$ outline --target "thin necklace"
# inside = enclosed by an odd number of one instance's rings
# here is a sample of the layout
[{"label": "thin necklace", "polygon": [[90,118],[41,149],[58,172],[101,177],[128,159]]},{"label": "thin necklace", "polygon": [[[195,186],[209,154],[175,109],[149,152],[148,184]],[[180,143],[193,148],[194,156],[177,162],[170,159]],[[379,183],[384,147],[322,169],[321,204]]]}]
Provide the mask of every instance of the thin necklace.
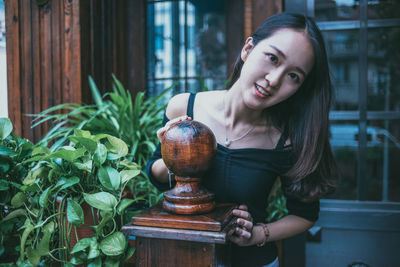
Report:
[{"label": "thin necklace", "polygon": [[232,144],[230,143],[240,140],[248,135],[255,127],[255,125],[246,131],[244,134],[237,138],[231,139],[228,138],[228,134],[227,119],[227,112],[225,100],[227,92],[226,92],[223,99],[224,107],[225,126],[225,146],[228,147]]}]

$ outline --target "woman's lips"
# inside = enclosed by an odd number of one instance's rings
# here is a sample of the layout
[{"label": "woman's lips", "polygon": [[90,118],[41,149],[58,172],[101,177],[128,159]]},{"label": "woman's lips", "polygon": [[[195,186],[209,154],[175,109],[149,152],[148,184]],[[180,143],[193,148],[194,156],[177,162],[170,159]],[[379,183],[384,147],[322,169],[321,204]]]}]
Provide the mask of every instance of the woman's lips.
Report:
[{"label": "woman's lips", "polygon": [[255,84],[255,87],[254,85],[256,95],[260,97],[261,98],[266,98],[270,96],[271,96],[270,92],[265,88],[257,84]]}]

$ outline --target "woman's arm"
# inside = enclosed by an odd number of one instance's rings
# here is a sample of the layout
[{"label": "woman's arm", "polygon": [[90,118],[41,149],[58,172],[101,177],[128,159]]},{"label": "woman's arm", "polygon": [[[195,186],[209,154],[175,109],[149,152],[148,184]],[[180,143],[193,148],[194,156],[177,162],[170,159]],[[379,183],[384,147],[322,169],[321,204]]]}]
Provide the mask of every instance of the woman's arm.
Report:
[{"label": "woman's arm", "polygon": [[[157,131],[157,136],[161,143],[162,137],[167,130],[174,124],[184,120],[191,119],[186,115],[189,93],[185,93],[183,94],[179,94],[173,97],[169,102],[166,111],[166,116],[169,120],[164,126]],[[168,183],[169,178],[168,175],[168,169],[165,164],[161,157],[155,161],[151,167],[151,171],[153,176],[158,182],[163,183]]]},{"label": "woman's arm", "polygon": [[266,224],[269,234],[268,238],[265,234],[265,231],[262,225],[253,225],[251,216],[248,212],[246,206],[242,205],[232,213],[238,217],[237,222],[239,226],[234,229],[234,232],[230,233],[230,240],[240,246],[249,246],[263,243],[264,241],[269,242],[290,237],[305,231],[313,226],[314,222],[308,220],[295,215],[288,215],[275,222]]}]

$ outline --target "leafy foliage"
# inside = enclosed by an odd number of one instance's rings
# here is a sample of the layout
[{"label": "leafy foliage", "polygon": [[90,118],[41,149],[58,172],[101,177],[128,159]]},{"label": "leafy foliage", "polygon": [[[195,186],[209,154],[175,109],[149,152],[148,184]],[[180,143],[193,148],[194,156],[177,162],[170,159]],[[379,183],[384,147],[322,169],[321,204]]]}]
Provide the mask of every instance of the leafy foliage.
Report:
[{"label": "leafy foliage", "polygon": [[[107,260],[115,262],[123,261],[129,252],[127,240],[119,230],[125,222],[122,215],[128,205],[144,198],[140,197],[131,199],[123,198],[124,188],[140,174],[141,167],[127,158],[127,145],[121,139],[105,134],[92,135],[90,132],[76,129],[73,135],[68,137],[69,143],[51,150],[39,146],[32,149],[30,158],[25,157],[23,164],[31,164],[32,168],[20,179],[14,195],[9,197],[7,215],[2,220],[2,225],[6,222],[18,219],[20,223],[18,231],[21,238],[19,246],[19,265],[29,264],[36,265],[45,265],[55,261],[63,263],[77,264],[86,263],[96,264]],[[79,240],[75,246],[70,248],[71,235],[76,227],[84,225],[93,230],[93,236]],[[89,207],[89,211],[98,221],[92,225],[85,221],[85,210],[81,208],[85,202]],[[103,160],[98,160],[98,154],[103,154]]]},{"label": "leafy foliage", "polygon": [[[58,262],[67,266],[86,264],[90,266],[118,266],[134,253],[135,248],[128,246],[127,240],[119,230],[135,212],[139,212],[141,208],[152,205],[160,200],[161,195],[151,184],[142,169],[154,150],[157,141],[156,132],[162,123],[161,111],[165,109],[165,105],[160,104],[166,90],[158,97],[145,100],[143,91],[137,94],[134,101],[129,93],[114,76],[113,91],[101,97],[96,86],[91,78],[89,80],[94,98],[95,105],[63,104],[44,111],[35,117],[35,126],[45,122],[52,122],[54,126],[38,144],[34,145],[12,133],[12,123],[7,119],[0,119],[0,173],[1,225],[0,256],[7,255],[19,260],[15,263],[19,266],[49,265]],[[87,227],[92,230],[93,235],[79,240],[75,227]],[[77,243],[73,246],[71,242],[76,235]],[[87,222],[87,217],[93,217],[93,222]],[[6,261],[0,257],[2,263]]]},{"label": "leafy foliage", "polygon": [[91,105],[69,104],[62,104],[48,109],[35,116],[33,128],[38,125],[47,121],[51,121],[54,126],[50,132],[41,140],[40,144],[46,144],[54,140],[53,149],[67,142],[74,129],[88,130],[93,134],[98,134],[102,133],[117,137],[125,142],[129,148],[128,152],[139,165],[143,166],[151,155],[155,149],[155,145],[158,141],[155,133],[161,126],[162,120],[161,113],[167,107],[161,103],[163,98],[175,85],[163,91],[159,96],[146,99],[144,92],[137,93],[134,100],[129,91],[126,90],[117,78],[113,75],[113,90],[101,97],[98,89],[92,78],[89,76],[89,82],[95,104]]},{"label": "leafy foliage", "polygon": [[286,207],[286,199],[282,192],[280,179],[278,178],[274,184],[268,197],[268,204],[269,202],[267,209],[268,216],[266,220],[268,222],[272,222],[276,221],[280,219],[288,214],[288,211]]},{"label": "leafy foliage", "polygon": [[18,229],[24,225],[24,219],[27,214],[25,210],[21,208],[27,200],[24,194],[20,192],[20,188],[23,186],[22,181],[27,176],[29,164],[22,162],[31,156],[34,145],[27,140],[23,139],[11,132],[12,128],[11,121],[7,118],[0,118],[0,223],[0,262],[11,262],[12,259],[18,257],[20,249],[19,236]]}]

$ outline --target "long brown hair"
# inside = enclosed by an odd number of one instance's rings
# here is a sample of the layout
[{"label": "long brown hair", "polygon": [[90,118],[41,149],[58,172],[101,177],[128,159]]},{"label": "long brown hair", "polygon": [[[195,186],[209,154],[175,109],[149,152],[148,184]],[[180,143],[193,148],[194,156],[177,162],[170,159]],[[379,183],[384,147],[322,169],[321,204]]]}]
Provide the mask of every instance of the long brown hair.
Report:
[{"label": "long brown hair", "polygon": [[[293,166],[285,175],[290,178],[291,184],[285,189],[290,193],[304,200],[311,200],[322,196],[333,191],[338,174],[336,164],[332,154],[329,142],[329,112],[332,101],[332,87],[324,41],[321,33],[314,21],[303,15],[283,13],[273,16],[262,23],[252,35],[254,46],[260,41],[273,35],[276,31],[285,28],[306,32],[311,42],[313,48],[315,61],[313,68],[297,92],[286,100],[265,110],[269,120],[291,140],[294,162]],[[244,62],[239,55],[228,83],[228,89],[238,80]]]}]

